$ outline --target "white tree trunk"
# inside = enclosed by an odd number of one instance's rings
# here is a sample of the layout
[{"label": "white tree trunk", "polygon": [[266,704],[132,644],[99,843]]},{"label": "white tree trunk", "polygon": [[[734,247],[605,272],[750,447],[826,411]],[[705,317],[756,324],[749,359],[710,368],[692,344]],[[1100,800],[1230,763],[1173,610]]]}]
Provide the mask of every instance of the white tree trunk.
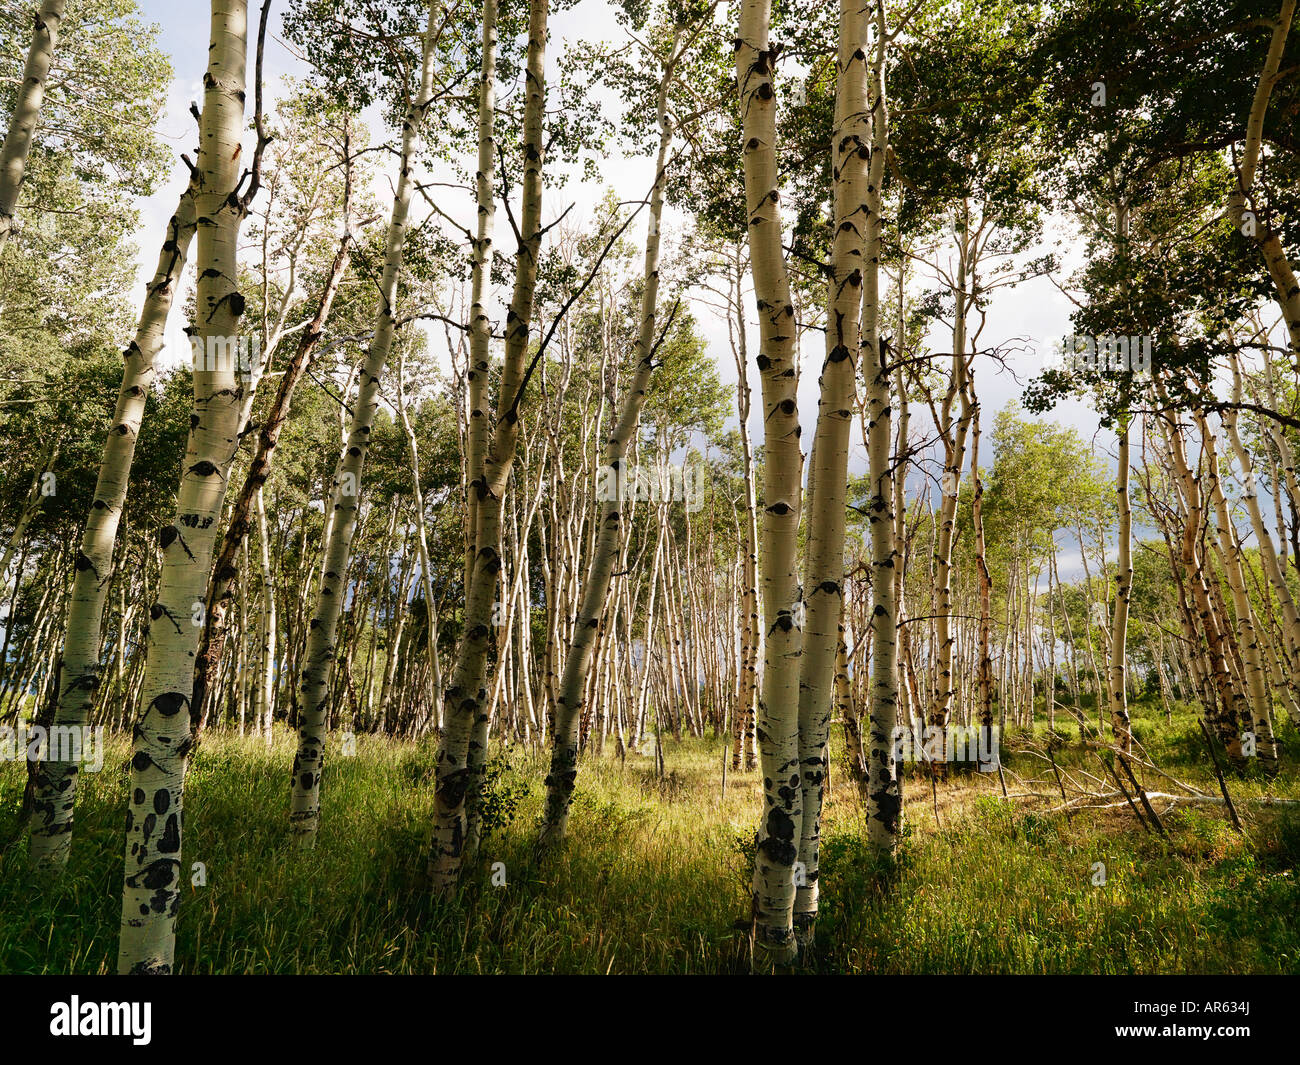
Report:
[{"label": "white tree trunk", "polygon": [[240,143],[243,130],[247,36],[246,0],[212,0],[211,35],[198,156],[196,338],[203,341],[205,354],[215,352],[214,340],[225,342],[227,357],[197,359],[193,375],[194,408],[178,494],[176,520],[161,531],[163,566],[157,600],[151,607],[140,696],[141,716],[135,730],[128,806],[122,918],[118,963],[120,973],[169,973],[173,966],[176,915],[180,900],[183,784],[191,735],[189,707],[193,680],[193,656],[198,641],[207,577],[231,462],[237,449],[241,392],[230,342],[236,339],[245,302],[238,290],[237,240],[244,211],[235,194],[240,174]]},{"label": "white tree trunk", "polygon": [[798,954],[793,932],[794,879],[803,814],[799,767],[798,662],[802,646],[802,606],[796,563],[802,469],[794,344],[797,325],[784,256],[781,224],[773,66],[778,50],[769,46],[771,0],[742,0],[735,59],[743,133],[744,182],[754,288],[760,332],[759,364],[765,429],[764,510],[760,554],[765,636],[765,655],[758,716],[758,735],[765,804],[758,831],[753,891],[756,939],[775,962],[788,962]]},{"label": "white tree trunk", "polygon": [[0,150],[0,252],[4,248],[13,229],[15,210],[28,156],[44,100],[46,84],[64,15],[67,0],[44,0],[35,16],[32,41],[29,48],[22,79],[15,102],[11,124]]},{"label": "white tree trunk", "polygon": [[[79,727],[87,724],[101,685],[100,643],[105,601],[108,593],[116,534],[126,499],[136,443],[154,373],[154,361],[162,347],[166,324],[196,227],[195,198],[197,183],[192,179],[169,222],[154,277],[148,285],[134,339],[124,352],[124,370],[113,421],[105,441],[94,497],[83,532],[68,609],[55,725]],[[30,856],[33,867],[63,868],[70,852],[78,768],[75,763],[43,762],[37,774]]]},{"label": "white tree trunk", "polygon": [[299,740],[293,766],[290,819],[293,836],[302,847],[314,847],[320,816],[320,788],[333,667],[337,656],[336,639],[338,621],[346,596],[346,577],[358,514],[364,463],[379,402],[379,388],[393,340],[398,281],[404,255],[408,213],[414,189],[412,169],[419,132],[432,99],[436,20],[442,5],[432,0],[423,41],[420,87],[404,118],[399,172],[386,238],[386,249],[373,335],[362,372],[343,455],[334,483],[333,507],[328,516],[329,544],[308,638],[300,684]]}]

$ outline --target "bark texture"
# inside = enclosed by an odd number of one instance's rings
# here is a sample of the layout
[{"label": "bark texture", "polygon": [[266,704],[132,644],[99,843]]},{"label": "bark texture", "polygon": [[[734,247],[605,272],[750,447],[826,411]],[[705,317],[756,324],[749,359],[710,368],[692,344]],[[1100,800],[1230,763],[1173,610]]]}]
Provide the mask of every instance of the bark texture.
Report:
[{"label": "bark texture", "polygon": [[329,519],[329,544],[310,626],[299,688],[300,700],[298,746],[293,765],[290,813],[291,832],[301,846],[314,847],[320,819],[320,790],[338,623],[346,595],[346,577],[357,520],[364,463],[379,402],[379,388],[393,342],[398,279],[402,266],[409,210],[415,186],[412,171],[419,132],[432,99],[436,19],[441,5],[435,0],[430,6],[423,43],[420,86],[404,117],[398,177],[386,236],[385,257],[372,339],[360,375],[359,388],[342,458],[337,470]]},{"label": "bark texture", "polygon": [[[81,727],[88,723],[101,683],[101,631],[117,533],[128,490],[132,462],[157,356],[163,345],[166,325],[196,227],[195,200],[197,182],[192,179],[169,222],[154,276],[148,284],[134,338],[124,352],[123,376],[113,420],[105,441],[93,502],[88,514],[74,568],[73,585],[69,602],[55,725]],[[75,763],[42,762],[36,776],[30,856],[32,867],[63,868],[66,864],[71,844],[78,768]]]},{"label": "bark texture", "polygon": [[66,0],[44,0],[34,18],[33,34],[15,104],[11,124],[0,151],[0,251],[4,248],[13,229],[14,214],[27,160],[44,101],[46,85],[66,7]]},{"label": "bark texture", "polygon": [[832,132],[832,228],[827,300],[826,357],[821,371],[819,407],[814,439],[804,591],[806,618],[799,682],[799,752],[803,815],[799,853],[802,871],[794,905],[794,925],[801,947],[812,943],[818,907],[820,827],[826,775],[831,705],[844,602],[844,553],[848,458],[852,420],[857,401],[856,382],[869,211],[867,204],[871,164],[871,113],[868,107],[868,13],[859,0],[840,0],[835,119]]},{"label": "bark texture", "polygon": [[796,323],[782,241],[773,68],[779,49],[770,44],[771,0],[743,0],[734,57],[743,130],[743,165],[748,229],[760,341],[758,356],[765,430],[764,509],[761,526],[761,581],[765,635],[764,668],[759,701],[757,730],[763,786],[763,810],[757,834],[753,895],[756,940],[775,962],[788,962],[798,953],[793,931],[794,880],[803,815],[798,733],[799,657],[802,644],[803,609],[796,565],[802,467],[797,400],[797,367],[794,357]]},{"label": "bark texture", "polygon": [[544,151],[545,83],[544,67],[548,11],[548,0],[531,0],[529,11],[524,120],[524,168],[514,289],[507,317],[504,360],[497,417],[481,475],[471,483],[470,493],[476,513],[476,553],[465,605],[464,629],[443,704],[445,726],[437,760],[434,821],[429,870],[433,892],[445,895],[453,890],[459,876],[467,835],[466,800],[473,772],[470,764],[483,756],[489,711],[486,670],[493,605],[498,595],[501,569],[502,506],[519,441],[519,398],[524,381],[541,241],[542,172]]},{"label": "bark texture", "polygon": [[201,122],[196,195],[198,274],[194,333],[209,353],[223,342],[229,358],[196,360],[193,376],[194,407],[179,487],[176,521],[160,530],[163,564],[157,600],[151,605],[140,699],[142,714],[135,728],[129,787],[121,932],[118,965],[120,973],[170,973],[174,961],[176,913],[180,902],[183,786],[191,734],[188,707],[192,690],[193,659],[200,632],[193,618],[200,613],[231,461],[237,448],[241,394],[231,340],[237,336],[245,299],[238,290],[237,243],[244,210],[237,196],[243,127],[247,41],[247,0],[212,0],[211,39]]}]

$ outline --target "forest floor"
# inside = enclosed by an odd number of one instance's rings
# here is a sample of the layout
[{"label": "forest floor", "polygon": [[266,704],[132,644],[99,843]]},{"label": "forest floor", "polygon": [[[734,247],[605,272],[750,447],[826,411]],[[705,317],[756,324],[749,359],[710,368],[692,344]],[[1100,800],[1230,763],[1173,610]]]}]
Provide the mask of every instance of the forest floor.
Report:
[{"label": "forest floor", "polygon": [[[286,828],[292,737],[281,734],[273,746],[214,732],[201,744],[187,782],[184,868],[189,879],[178,921],[177,970],[204,973],[749,972],[748,887],[760,790],[756,772],[728,774],[722,795],[722,742],[665,740],[665,778],[651,756],[588,758],[583,764],[565,849],[539,866],[531,852],[546,768],[540,753],[514,748],[492,762],[482,857],[454,901],[433,902],[424,886],[435,747],[360,736],[355,757],[335,757],[326,769],[320,842],[311,853],[290,848]],[[884,867],[867,852],[858,793],[836,750],[824,825],[821,914],[810,972],[884,973],[1298,973],[1300,968],[1300,807],[1258,805],[1252,796],[1300,798],[1300,740],[1285,726],[1283,768],[1271,782],[1256,767],[1227,779],[1246,831],[1235,833],[1222,806],[1156,804],[1169,839],[1145,832],[1127,806],[1052,814],[1055,783],[1049,764],[1016,751],[1028,737],[1003,738],[1009,800],[1003,800],[997,775],[955,771],[934,786],[913,767],[906,782],[906,836],[897,860]],[[103,772],[83,775],[73,856],[67,877],[54,887],[29,880],[21,836],[0,857],[0,973],[100,973],[114,968],[120,907],[126,737],[109,738]],[[1194,716],[1180,711],[1170,723],[1139,706],[1134,731],[1156,766],[1209,794],[1219,793]],[[25,773],[23,763],[0,763],[0,841],[10,840]],[[1054,754],[1071,779],[1103,772],[1096,756],[1074,744]],[[1148,773],[1144,788],[1170,791],[1168,783]]]}]

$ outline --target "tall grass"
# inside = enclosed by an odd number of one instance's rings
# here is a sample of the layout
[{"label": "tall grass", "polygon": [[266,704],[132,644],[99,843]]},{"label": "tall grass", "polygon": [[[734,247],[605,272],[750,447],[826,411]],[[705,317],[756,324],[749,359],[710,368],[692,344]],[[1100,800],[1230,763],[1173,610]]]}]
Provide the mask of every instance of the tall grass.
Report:
[{"label": "tall grass", "polygon": [[[531,846],[542,800],[543,754],[521,749],[500,753],[491,767],[487,832],[480,860],[453,901],[432,901],[422,881],[433,796],[434,748],[361,736],[355,757],[331,757],[323,786],[324,820],[316,850],[302,853],[289,846],[286,830],[290,741],[284,738],[269,750],[256,740],[212,734],[197,752],[186,789],[185,875],[207,883],[186,888],[178,924],[177,968],[199,973],[749,972],[748,884],[759,789],[756,774],[728,774],[722,795],[722,742],[665,742],[666,777],[658,779],[651,756],[586,760],[582,766],[569,840],[561,852],[538,864]],[[954,773],[935,787],[913,772],[907,784],[907,834],[899,858],[883,867],[866,850],[856,793],[836,761],[826,815],[817,950],[806,966],[818,972],[1300,972],[1300,809],[1250,807],[1249,795],[1300,795],[1295,770],[1229,782],[1247,818],[1247,836],[1233,833],[1219,807],[1179,808],[1163,818],[1170,840],[1144,834],[1126,808],[1049,815],[1049,802],[1002,799],[996,776]],[[118,927],[126,746],[121,737],[110,740],[103,773],[83,775],[72,864],[56,886],[30,881],[22,841],[0,857],[0,973],[100,973],[114,968]],[[1181,713],[1170,726],[1154,711],[1135,728],[1159,764],[1211,791],[1215,788],[1193,719]],[[0,765],[0,807],[10,819],[21,794],[25,766]],[[1055,755],[1066,769],[1084,768],[1088,755],[1069,747]],[[1005,757],[1012,774],[1038,775],[1038,765],[1013,754]],[[1288,767],[1298,753],[1291,733]]]}]

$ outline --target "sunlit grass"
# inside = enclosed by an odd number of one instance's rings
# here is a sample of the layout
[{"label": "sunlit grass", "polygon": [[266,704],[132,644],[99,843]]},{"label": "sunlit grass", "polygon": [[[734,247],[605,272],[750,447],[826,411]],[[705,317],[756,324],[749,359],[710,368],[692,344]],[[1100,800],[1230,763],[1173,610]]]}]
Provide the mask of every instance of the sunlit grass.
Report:
[{"label": "sunlit grass", "polygon": [[[268,750],[258,741],[214,734],[205,738],[187,782],[184,869],[203,862],[207,885],[186,887],[179,922],[177,958],[181,972],[444,972],[747,972],[750,845],[760,794],[756,773],[728,774],[722,795],[722,742],[666,742],[666,779],[659,781],[651,756],[584,761],[567,845],[540,865],[532,853],[545,769],[541,754],[517,748],[500,756],[490,790],[492,821],[480,858],[453,902],[432,901],[423,881],[432,799],[433,747],[361,737],[354,759],[333,755],[325,772],[323,825],[317,849],[300,853],[286,841],[290,738]],[[1300,809],[1251,807],[1249,796],[1298,796],[1295,733],[1288,731],[1288,766],[1271,782],[1258,773],[1229,783],[1247,822],[1247,837],[1233,833],[1221,806],[1182,807],[1164,817],[1169,842],[1144,834],[1127,808],[1050,815],[1047,801],[1002,800],[996,776],[954,772],[934,789],[919,775],[907,779],[907,835],[899,859],[886,869],[872,859],[863,840],[861,808],[836,751],[826,817],[822,872],[822,912],[811,969],[827,972],[1300,972]],[[119,915],[125,742],[111,739],[103,773],[84,776],[72,865],[64,882],[54,887],[29,881],[22,841],[0,859],[0,972],[97,973],[114,969]],[[1137,733],[1159,765],[1210,793],[1217,793],[1193,717],[1181,711],[1170,725],[1157,710],[1135,714]],[[19,799],[25,766],[0,765],[0,799],[8,824]],[[1008,788],[1045,771],[1035,760],[1010,754]],[[1096,757],[1070,746],[1055,753],[1061,768],[1075,773]],[[1097,862],[1105,865],[1105,885],[1094,885]]]}]

